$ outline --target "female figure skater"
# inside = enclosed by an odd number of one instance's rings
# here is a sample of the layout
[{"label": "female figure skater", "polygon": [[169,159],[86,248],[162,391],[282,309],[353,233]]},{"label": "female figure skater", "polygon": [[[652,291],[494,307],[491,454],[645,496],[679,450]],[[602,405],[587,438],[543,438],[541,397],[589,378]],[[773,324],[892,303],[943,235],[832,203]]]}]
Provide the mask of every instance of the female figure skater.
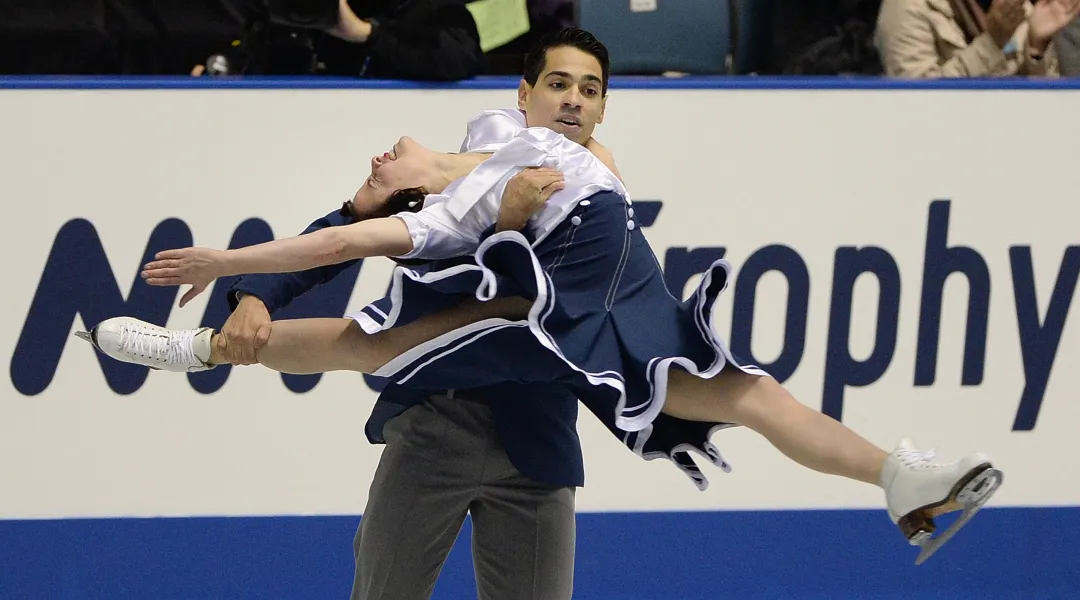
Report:
[{"label": "female figure skater", "polygon": [[[422,209],[235,250],[186,249],[162,252],[143,275],[150,285],[192,285],[182,305],[219,277],[236,274],[297,271],[369,256],[432,259],[474,255],[453,267],[423,275],[398,266],[390,294],[344,319],[306,319],[275,322],[269,341],[258,352],[259,363],[281,372],[300,373],[352,370],[387,377],[398,383],[443,389],[477,387],[503,381],[562,381],[582,397],[611,406],[619,427],[628,432],[645,431],[660,412],[683,419],[747,426],[766,437],[779,451],[808,468],[882,486],[889,514],[911,544],[921,546],[920,564],[949,539],[994,494],[1003,477],[984,454],[969,455],[951,464],[938,463],[903,439],[892,454],[880,449],[835,420],[798,402],[764,371],[733,357],[711,325],[712,304],[730,279],[726,261],[714,263],[691,298],[681,302],[667,290],[656,258],[635,222],[632,203],[617,176],[585,148],[546,128],[523,128],[489,157],[437,155],[404,137],[374,168],[354,203],[377,202],[404,188],[443,192],[426,195]],[[85,336],[110,357],[165,370],[188,371],[211,368],[221,361],[220,337],[207,329],[175,331],[121,316],[101,323]],[[530,166],[558,170],[536,206],[499,202],[510,179]],[[949,530],[933,538],[935,516],[958,510],[965,511]]]}]

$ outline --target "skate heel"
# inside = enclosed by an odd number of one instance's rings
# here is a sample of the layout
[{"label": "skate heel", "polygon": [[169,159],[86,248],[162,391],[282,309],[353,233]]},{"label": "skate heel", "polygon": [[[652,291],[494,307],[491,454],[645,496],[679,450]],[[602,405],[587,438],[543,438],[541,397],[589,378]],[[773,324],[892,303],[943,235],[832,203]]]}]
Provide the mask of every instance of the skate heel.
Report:
[{"label": "skate heel", "polygon": [[897,525],[909,543],[916,546],[921,545],[918,540],[925,540],[937,530],[934,517],[963,509],[965,504],[960,497],[969,498],[974,494],[976,489],[983,490],[985,478],[980,476],[992,467],[988,463],[982,463],[971,470],[953,486],[948,496],[939,502],[925,505],[909,513],[898,520]]},{"label": "skate heel", "polygon": [[[921,552],[914,563],[920,566],[943,545],[981,509],[1003,482],[1003,473],[988,463],[982,463],[967,473],[953,488],[949,496],[940,502],[924,506],[906,515],[897,521],[897,525],[911,545],[921,547]],[[935,537],[936,525],[933,518],[962,509],[963,514],[945,531]]]},{"label": "skate heel", "polygon": [[921,546],[925,541],[930,539],[932,535],[936,530],[936,525],[933,519],[927,511],[921,509],[912,512],[898,520],[897,525],[904,536],[912,546]]}]

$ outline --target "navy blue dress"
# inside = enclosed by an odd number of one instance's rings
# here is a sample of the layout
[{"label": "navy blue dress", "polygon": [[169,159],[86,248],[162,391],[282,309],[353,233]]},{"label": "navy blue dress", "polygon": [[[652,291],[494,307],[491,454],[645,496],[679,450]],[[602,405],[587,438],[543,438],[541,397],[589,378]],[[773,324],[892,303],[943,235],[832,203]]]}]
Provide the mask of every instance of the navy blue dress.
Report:
[{"label": "navy blue dress", "polygon": [[[584,468],[577,431],[577,392],[564,384],[503,384],[468,389],[472,396],[484,397],[490,406],[498,436],[515,466],[528,477],[538,482],[561,486],[583,486]],[[611,408],[586,397],[582,402],[611,432],[636,454],[648,460],[660,458],[668,459],[688,476],[701,491],[710,484],[690,453],[698,453],[723,469],[729,468],[709,441],[712,434],[725,424],[686,421],[660,414],[650,428],[637,432],[624,432],[615,425],[615,416]],[[303,294],[334,279],[356,265],[357,260],[295,273],[248,275],[238,278],[226,295],[230,308],[235,310],[238,302],[236,292],[242,291],[260,298],[271,313],[275,314]],[[390,383],[380,395],[364,428],[370,442],[383,444],[383,425],[409,408],[425,401],[431,392]],[[311,223],[301,234],[357,222],[347,205]],[[424,272],[441,270],[472,261],[471,257],[419,263],[413,268]],[[335,316],[332,312],[318,316]]]},{"label": "navy blue dress", "polygon": [[590,410],[625,434],[622,441],[648,459],[646,447],[655,447],[684,467],[690,456],[673,457],[693,449],[726,471],[727,465],[707,437],[726,423],[692,423],[662,415],[669,370],[675,368],[709,379],[725,368],[737,368],[754,376],[768,373],[733,356],[714,331],[710,320],[714,301],[729,283],[729,263],[714,262],[691,297],[681,301],[667,289],[659,263],[633,217],[633,205],[614,192],[601,192],[582,202],[535,250],[520,232],[502,232],[486,238],[473,258],[447,262],[444,267],[423,272],[397,267],[389,295],[350,315],[369,333],[408,324],[424,314],[452,306],[471,296],[484,300],[518,295],[534,303],[526,320],[491,319],[460,328],[401,354],[375,373],[400,385],[425,389],[474,388],[504,382],[561,383],[573,389]]}]

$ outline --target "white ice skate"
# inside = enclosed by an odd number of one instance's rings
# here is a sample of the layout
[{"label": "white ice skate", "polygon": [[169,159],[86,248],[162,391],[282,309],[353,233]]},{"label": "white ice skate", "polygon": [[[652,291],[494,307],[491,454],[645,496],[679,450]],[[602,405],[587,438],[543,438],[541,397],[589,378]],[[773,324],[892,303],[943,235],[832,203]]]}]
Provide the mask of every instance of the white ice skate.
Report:
[{"label": "white ice skate", "polygon": [[89,342],[100,351],[111,358],[124,362],[142,365],[152,369],[177,372],[194,372],[212,369],[213,365],[206,364],[210,356],[212,329],[207,327],[190,330],[172,330],[129,317],[115,317],[101,322],[88,332],[80,331],[75,332],[76,336]]},{"label": "white ice skate", "polygon": [[[933,451],[923,452],[916,450],[910,440],[904,438],[886,460],[882,470],[881,483],[885,491],[889,515],[910,543],[922,549],[914,564],[921,565],[944,544],[981,509],[1002,483],[1003,473],[993,467],[989,457],[981,453],[966,456],[952,463],[933,462]],[[933,518],[962,509],[963,513],[945,532],[933,537],[936,527]]]}]

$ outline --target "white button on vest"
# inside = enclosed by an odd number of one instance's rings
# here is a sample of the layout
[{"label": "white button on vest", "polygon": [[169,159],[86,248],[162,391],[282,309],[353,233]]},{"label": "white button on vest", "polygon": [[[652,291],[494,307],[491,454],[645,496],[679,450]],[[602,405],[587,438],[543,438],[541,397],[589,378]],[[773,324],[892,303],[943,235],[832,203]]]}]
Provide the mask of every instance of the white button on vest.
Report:
[{"label": "white button on vest", "polygon": [[634,221],[628,221],[627,223],[627,227],[629,230],[633,230],[635,228],[635,224]]},{"label": "white button on vest", "polygon": [[591,204],[591,201],[587,200],[580,202],[580,205],[583,206],[587,206]]},{"label": "white button on vest", "polygon": [[632,218],[633,216],[634,218],[634,211],[631,207],[628,211],[628,216]]},{"label": "white button on vest", "polygon": [[582,221],[580,217],[576,216],[575,216],[573,217],[572,217],[571,221],[574,226],[576,226],[580,225]]}]

